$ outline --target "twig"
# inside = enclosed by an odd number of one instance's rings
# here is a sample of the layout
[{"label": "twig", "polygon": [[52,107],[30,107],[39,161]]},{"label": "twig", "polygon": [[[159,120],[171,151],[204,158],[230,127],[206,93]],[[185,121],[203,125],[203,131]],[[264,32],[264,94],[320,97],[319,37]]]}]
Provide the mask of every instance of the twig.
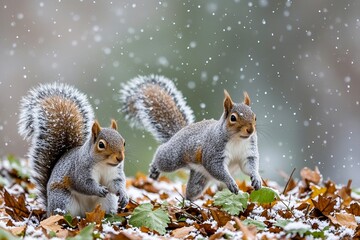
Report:
[{"label": "twig", "polygon": [[293,175],[296,169],[297,168],[294,168],[290,175],[288,180],[284,188],[283,193],[285,195],[286,190],[289,184],[291,179],[292,179],[292,175]]}]

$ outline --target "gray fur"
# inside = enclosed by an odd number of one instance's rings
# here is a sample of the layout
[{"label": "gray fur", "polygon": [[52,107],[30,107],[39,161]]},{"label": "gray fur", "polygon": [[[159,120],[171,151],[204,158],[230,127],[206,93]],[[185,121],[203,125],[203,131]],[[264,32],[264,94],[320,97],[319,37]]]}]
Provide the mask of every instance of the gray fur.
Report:
[{"label": "gray fur", "polygon": [[[97,180],[92,176],[96,165],[105,159],[97,156],[94,152],[94,139],[91,133],[91,127],[94,120],[93,110],[87,99],[86,95],[74,88],[65,84],[54,83],[41,85],[29,91],[29,94],[21,100],[19,127],[19,133],[30,142],[29,157],[32,164],[32,176],[39,194],[40,200],[46,207],[48,216],[58,211],[68,211],[73,215],[84,215],[85,211],[92,211],[97,204],[101,204],[107,213],[115,213],[118,199],[122,208],[127,204],[128,198],[125,189],[125,178],[122,161],[118,166],[112,166],[108,169],[116,169],[112,177],[114,181],[108,181],[102,186],[104,175],[109,178],[106,173],[97,173]],[[59,98],[69,100],[74,103],[80,115],[82,129],[79,136],[71,130],[80,125],[73,122],[68,122],[64,116],[69,113],[64,108],[64,113],[54,113],[44,109],[43,100],[51,98],[56,99]],[[108,143],[117,146],[122,144],[124,140],[118,132],[112,129],[103,128],[98,137],[106,139]]]},{"label": "gray fur", "polygon": [[[150,167],[150,177],[154,179],[158,178],[161,172],[170,172],[175,171],[181,168],[186,168],[190,169],[190,177],[187,185],[186,194],[186,198],[192,200],[199,196],[203,191],[211,178],[224,183],[231,192],[238,193],[238,187],[233,177],[234,171],[241,169],[243,172],[251,177],[252,185],[255,189],[261,188],[261,178],[258,172],[259,158],[257,146],[256,130],[247,139],[242,139],[238,132],[228,129],[227,124],[227,119],[230,113],[234,112],[245,120],[251,122],[254,117],[254,114],[248,105],[242,103],[234,103],[231,110],[224,110],[224,112],[219,120],[205,120],[194,123],[189,122],[185,127],[173,134],[163,142],[157,149]],[[140,124],[144,128],[149,131],[159,140],[158,133],[154,133],[153,128],[159,123],[154,121],[151,115],[151,111],[143,108],[142,103],[144,101],[151,103],[153,99],[144,99],[145,97],[140,89],[148,87],[143,83],[154,84],[163,87],[164,83],[152,77],[140,77],[127,83],[121,91],[124,110],[127,115],[127,120],[136,121],[135,126]],[[160,124],[166,126],[176,123],[175,119],[170,118],[176,114],[165,111],[169,111],[165,104],[162,108],[165,113],[162,121],[168,124]],[[180,105],[178,111],[188,114],[187,119],[194,119],[191,111],[183,110]],[[173,98],[174,102],[179,100]],[[165,81],[165,85],[170,84]],[[148,79],[152,79],[150,83]],[[138,106],[134,108],[130,106]]]}]

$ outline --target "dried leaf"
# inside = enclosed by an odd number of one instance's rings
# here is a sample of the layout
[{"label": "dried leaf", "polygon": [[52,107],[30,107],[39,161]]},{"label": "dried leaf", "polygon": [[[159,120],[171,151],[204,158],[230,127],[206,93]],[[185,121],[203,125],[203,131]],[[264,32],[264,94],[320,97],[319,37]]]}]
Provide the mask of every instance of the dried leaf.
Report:
[{"label": "dried leaf", "polygon": [[341,188],[338,192],[338,194],[341,198],[343,200],[342,205],[347,206],[349,206],[351,201],[352,201],[351,194],[351,182],[353,181],[349,180],[348,185]]},{"label": "dried leaf", "polygon": [[211,214],[214,219],[218,224],[219,227],[221,227],[228,223],[231,219],[231,216],[227,213],[223,211],[219,211],[219,210],[215,208],[211,208],[210,210]]},{"label": "dried leaf", "polygon": [[95,222],[96,224],[100,224],[103,219],[104,219],[105,215],[105,211],[101,209],[100,205],[97,205],[93,212],[85,212],[86,216],[85,218],[87,222],[91,223]]},{"label": "dried leaf", "polygon": [[27,226],[25,224],[24,226],[14,227],[10,229],[11,233],[17,236],[23,236],[25,232]]},{"label": "dried leaf", "polygon": [[57,224],[60,220],[64,219],[63,216],[59,215],[54,215],[40,222],[40,226],[46,230],[48,231],[52,231],[56,233],[57,232],[63,228],[61,226]]},{"label": "dried leaf", "polygon": [[330,214],[334,209],[335,203],[336,205],[336,200],[333,199],[329,197],[329,198],[324,197],[321,195],[319,195],[317,201],[312,199],[311,200],[314,205],[315,208],[319,210],[322,214],[326,216],[330,215]]},{"label": "dried leaf", "polygon": [[189,232],[196,231],[196,228],[192,226],[188,226],[190,227],[184,227],[176,229],[172,231],[171,236],[177,238],[184,238],[188,235],[191,233]]},{"label": "dried leaf", "polygon": [[360,203],[358,202],[352,202],[349,207],[345,209],[346,211],[347,212],[356,216],[360,216]]},{"label": "dried leaf", "polygon": [[5,188],[4,193],[4,197],[6,209],[6,213],[8,213],[14,220],[18,221],[22,221],[26,218],[28,218],[30,213],[28,209],[26,207],[25,200],[25,196],[26,195],[22,194],[17,198],[9,194]]},{"label": "dried leaf", "polygon": [[356,226],[358,226],[354,215],[346,213],[335,213],[335,216],[328,216],[330,220],[331,220],[333,224],[337,224],[354,230],[358,227]]},{"label": "dried leaf", "polygon": [[314,171],[306,167],[304,167],[300,172],[300,174],[304,182],[307,184],[310,182],[315,183],[313,184],[318,184],[320,181],[322,177],[318,168],[316,166]]}]

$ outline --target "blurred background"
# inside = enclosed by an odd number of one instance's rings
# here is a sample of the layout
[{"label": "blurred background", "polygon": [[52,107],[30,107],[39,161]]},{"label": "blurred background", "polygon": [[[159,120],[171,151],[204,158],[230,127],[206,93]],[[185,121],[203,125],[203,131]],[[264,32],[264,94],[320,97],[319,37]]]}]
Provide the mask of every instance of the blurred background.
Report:
[{"label": "blurred background", "polygon": [[111,117],[117,119],[122,134],[127,140],[126,174],[130,176],[139,171],[146,172],[157,144],[148,133],[130,128],[119,111],[118,92],[122,83],[138,75],[159,74],[174,80],[196,114],[196,119],[219,118],[222,113],[223,89],[227,89],[235,101],[242,101],[245,89],[251,96],[253,110],[257,115],[262,177],[277,180],[284,184],[279,175],[280,170],[290,174],[293,168],[297,168],[295,176],[299,177],[299,171],[304,165],[313,168],[318,166],[325,179],[330,178],[338,183],[346,184],[349,178],[353,178],[353,186],[360,186],[360,95],[360,1],[332,0],[272,1],[268,0],[196,1],[60,1],[28,1],[0,0],[0,156],[11,154],[21,157],[25,156],[28,145],[17,133],[18,110],[21,97],[31,88],[41,83],[58,81],[74,85],[88,95],[101,125],[108,125]]}]

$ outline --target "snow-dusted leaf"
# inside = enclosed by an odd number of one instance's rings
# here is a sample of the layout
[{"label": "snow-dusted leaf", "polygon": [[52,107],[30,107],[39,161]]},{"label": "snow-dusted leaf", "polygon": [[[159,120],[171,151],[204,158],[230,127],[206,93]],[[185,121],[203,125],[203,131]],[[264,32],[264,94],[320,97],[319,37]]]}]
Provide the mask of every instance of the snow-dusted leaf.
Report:
[{"label": "snow-dusted leaf", "polygon": [[292,221],[288,220],[284,220],[286,219],[282,220],[284,219],[278,219],[280,220],[276,220],[278,221],[272,225],[283,228],[289,223]]},{"label": "snow-dusted leaf", "polygon": [[249,198],[249,194],[245,192],[239,192],[238,194],[234,194],[227,189],[223,189],[223,190],[216,193],[214,197],[214,205],[219,206],[225,211],[232,215],[237,215],[241,212],[245,210],[247,207],[247,203]]},{"label": "snow-dusted leaf", "polygon": [[129,221],[130,224],[135,227],[140,227],[144,226],[161,234],[165,234],[168,223],[170,223],[169,217],[168,213],[163,210],[159,208],[160,209],[153,210],[153,206],[149,203],[144,203],[146,204],[141,204],[137,207],[135,208],[133,213]]},{"label": "snow-dusted leaf", "polygon": [[250,198],[252,202],[257,202],[261,204],[266,203],[271,203],[275,201],[275,200],[279,198],[279,195],[273,189],[266,187],[262,187],[261,189],[254,191],[250,194]]},{"label": "snow-dusted leaf", "polygon": [[117,214],[107,214],[109,215],[105,215],[105,221],[109,222],[110,223],[120,223],[124,221],[125,219],[124,217],[116,215]]},{"label": "snow-dusted leaf", "polygon": [[264,222],[252,219],[246,219],[243,221],[244,225],[249,226],[247,225],[252,225],[256,226],[258,230],[264,230],[268,227],[267,226]]},{"label": "snow-dusted leaf", "polygon": [[301,222],[291,222],[287,224],[283,229],[288,233],[299,234],[301,238],[302,237],[308,233],[308,232],[311,228],[312,227],[308,225]]}]

